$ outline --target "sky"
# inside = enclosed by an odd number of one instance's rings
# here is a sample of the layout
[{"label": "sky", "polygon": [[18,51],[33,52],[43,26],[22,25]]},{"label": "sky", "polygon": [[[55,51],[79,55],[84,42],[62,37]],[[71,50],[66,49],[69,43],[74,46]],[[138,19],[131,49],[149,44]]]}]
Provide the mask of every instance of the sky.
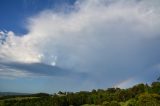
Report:
[{"label": "sky", "polygon": [[41,92],[54,93],[60,91],[72,91],[72,92],[96,89],[105,89],[109,87],[114,87],[127,88],[139,83],[150,83],[156,80],[160,75],[160,29],[159,31],[160,23],[160,0],[80,0],[5,0],[0,0],[0,81],[0,92],[17,92],[34,93]]}]

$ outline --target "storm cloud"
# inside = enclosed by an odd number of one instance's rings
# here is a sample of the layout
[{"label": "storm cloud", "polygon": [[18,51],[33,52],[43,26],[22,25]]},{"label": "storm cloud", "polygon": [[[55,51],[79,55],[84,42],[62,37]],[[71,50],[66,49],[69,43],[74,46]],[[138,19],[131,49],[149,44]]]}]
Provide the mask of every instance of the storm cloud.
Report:
[{"label": "storm cloud", "polygon": [[[126,87],[130,84],[141,82],[148,82],[151,78],[153,81],[155,76],[156,78],[160,72],[159,70],[160,58],[160,19],[160,9],[157,4],[160,4],[158,0],[119,0],[78,0],[69,12],[66,12],[62,10],[58,11],[50,10],[45,10],[34,16],[28,18],[28,23],[26,26],[29,32],[25,35],[18,36],[11,31],[7,32],[1,31],[1,35],[6,35],[5,40],[1,40],[0,53],[1,63],[5,61],[12,63],[16,62],[28,65],[18,65],[19,69],[17,69],[22,71],[24,70],[30,73],[34,73],[42,68],[39,64],[46,65],[43,67],[53,68],[58,67],[65,70],[58,70],[54,73],[62,73],[60,74],[50,74],[53,75],[68,75],[71,71],[75,73],[85,73],[85,79],[80,83],[92,83],[93,87],[98,88],[102,88],[110,86],[114,86]],[[16,68],[17,64],[0,64]],[[48,73],[48,71],[38,71],[36,73]],[[82,75],[79,80],[82,80],[84,76]],[[40,68],[32,68],[33,65]],[[73,80],[77,78],[74,76]],[[66,9],[71,7],[65,7]],[[70,86],[74,86],[74,84]]]}]

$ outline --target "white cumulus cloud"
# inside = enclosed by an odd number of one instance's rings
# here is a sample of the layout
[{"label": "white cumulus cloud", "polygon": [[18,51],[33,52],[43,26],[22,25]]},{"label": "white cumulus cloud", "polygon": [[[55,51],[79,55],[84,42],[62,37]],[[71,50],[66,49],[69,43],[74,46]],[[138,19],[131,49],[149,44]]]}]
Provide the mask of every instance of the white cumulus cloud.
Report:
[{"label": "white cumulus cloud", "polygon": [[[160,30],[159,32],[160,24],[160,12],[157,3],[160,3],[156,0],[151,1],[147,0],[130,0],[132,1],[124,0],[87,0],[83,1],[79,0],[75,3],[73,10],[68,13],[62,12],[56,12],[53,10],[44,10],[39,14],[32,17],[28,18],[28,23],[27,27],[29,31],[26,35],[20,36],[16,36],[12,31],[6,32],[0,32],[0,35],[7,35],[6,42],[0,45],[0,58],[3,60],[21,62],[34,63],[38,63],[36,62],[52,65],[56,65],[65,69],[69,69],[73,70],[77,72],[86,72],[91,74],[96,83],[101,84],[98,86],[104,86],[109,82],[115,83],[119,80],[123,80],[127,79],[132,76],[136,76],[137,73],[141,73],[155,65],[159,63],[159,52],[160,54],[159,46],[160,44],[158,40],[160,36]],[[105,80],[107,82],[102,82]]]}]

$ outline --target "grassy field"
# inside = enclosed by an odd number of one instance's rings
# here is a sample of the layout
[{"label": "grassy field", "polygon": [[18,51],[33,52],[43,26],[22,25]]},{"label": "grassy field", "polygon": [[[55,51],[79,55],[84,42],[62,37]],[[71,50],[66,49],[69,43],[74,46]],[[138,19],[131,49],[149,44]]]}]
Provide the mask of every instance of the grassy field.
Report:
[{"label": "grassy field", "polygon": [[40,97],[12,97],[14,98],[9,98],[0,100],[0,106],[5,106],[3,105],[4,101],[15,101],[13,100],[19,101],[23,100],[36,99]]},{"label": "grassy field", "polygon": [[[31,99],[40,98],[38,97],[15,97],[15,98],[3,99],[6,100],[22,100],[27,99]],[[2,99],[2,101],[3,101],[3,100]]]}]

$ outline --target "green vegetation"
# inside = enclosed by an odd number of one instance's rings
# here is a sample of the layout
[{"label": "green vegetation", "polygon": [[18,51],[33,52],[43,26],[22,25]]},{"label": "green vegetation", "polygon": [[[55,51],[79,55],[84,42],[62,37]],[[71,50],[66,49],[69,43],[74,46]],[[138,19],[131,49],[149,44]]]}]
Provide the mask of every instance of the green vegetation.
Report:
[{"label": "green vegetation", "polygon": [[126,89],[114,88],[109,88],[105,90],[101,89],[95,90],[90,91],[92,92],[82,91],[74,93],[70,92],[58,92],[57,94],[51,95],[44,93],[35,94],[31,95],[27,95],[9,96],[4,96],[0,97],[0,106],[160,106],[160,82],[153,82],[150,86],[146,84],[140,84],[136,85],[131,88]]}]

